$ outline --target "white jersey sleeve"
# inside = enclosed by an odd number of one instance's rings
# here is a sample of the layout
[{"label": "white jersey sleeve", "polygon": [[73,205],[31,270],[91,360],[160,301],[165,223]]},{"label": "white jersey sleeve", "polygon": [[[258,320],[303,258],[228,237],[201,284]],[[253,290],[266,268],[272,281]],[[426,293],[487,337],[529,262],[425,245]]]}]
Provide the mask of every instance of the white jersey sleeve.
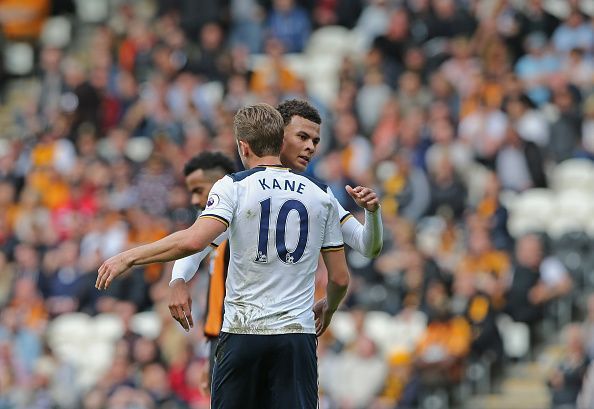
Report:
[{"label": "white jersey sleeve", "polygon": [[181,259],[175,261],[172,271],[172,275],[169,285],[175,280],[180,278],[187,282],[191,280],[197,271],[202,261],[212,250],[212,248],[216,248],[224,241],[228,239],[228,232],[226,231],[215,239],[210,246],[199,252]]},{"label": "white jersey sleeve", "polygon": [[369,258],[377,257],[381,251],[383,243],[383,228],[381,220],[381,211],[372,212],[365,210],[365,224],[363,225],[349,212],[343,208],[343,207],[329,189],[329,193],[337,209],[341,226],[342,236],[345,244],[365,256]]},{"label": "white jersey sleeve", "polygon": [[233,220],[237,203],[234,183],[230,176],[225,176],[214,184],[210,192],[207,202],[207,206],[200,216],[200,218],[213,218],[225,223],[228,229]]},{"label": "white jersey sleeve", "polygon": [[339,221],[338,212],[336,207],[333,203],[329,208],[329,214],[327,219],[324,231],[324,238],[322,244],[321,251],[334,251],[338,250],[343,249],[344,243]]}]

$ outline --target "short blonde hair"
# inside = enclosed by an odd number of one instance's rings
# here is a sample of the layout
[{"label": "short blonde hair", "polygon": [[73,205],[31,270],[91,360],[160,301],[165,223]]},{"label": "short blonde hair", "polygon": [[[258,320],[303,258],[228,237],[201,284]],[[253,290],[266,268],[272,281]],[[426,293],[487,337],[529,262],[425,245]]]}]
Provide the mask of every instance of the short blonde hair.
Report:
[{"label": "short blonde hair", "polygon": [[264,103],[260,103],[242,107],[235,115],[233,125],[235,136],[237,140],[246,142],[250,147],[254,154],[260,157],[272,155],[279,155],[284,137],[284,123],[281,114],[273,107]]}]

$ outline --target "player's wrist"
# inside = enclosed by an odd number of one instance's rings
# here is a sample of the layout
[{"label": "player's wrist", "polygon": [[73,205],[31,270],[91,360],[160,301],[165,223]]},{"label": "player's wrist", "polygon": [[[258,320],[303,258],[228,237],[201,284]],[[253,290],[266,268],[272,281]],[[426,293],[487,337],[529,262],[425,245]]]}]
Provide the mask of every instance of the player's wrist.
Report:
[{"label": "player's wrist", "polygon": [[178,277],[180,278],[175,278],[170,281],[169,286],[170,287],[174,287],[174,286],[186,284],[186,282],[184,278]]},{"label": "player's wrist", "polygon": [[134,251],[136,249],[132,249],[122,253],[122,259],[125,265],[129,268],[131,268],[137,264],[137,258]]},{"label": "player's wrist", "polygon": [[365,212],[369,213],[374,215],[377,214],[379,209],[380,209],[380,205],[379,204],[375,207],[376,208],[372,210],[368,207],[365,207]]}]

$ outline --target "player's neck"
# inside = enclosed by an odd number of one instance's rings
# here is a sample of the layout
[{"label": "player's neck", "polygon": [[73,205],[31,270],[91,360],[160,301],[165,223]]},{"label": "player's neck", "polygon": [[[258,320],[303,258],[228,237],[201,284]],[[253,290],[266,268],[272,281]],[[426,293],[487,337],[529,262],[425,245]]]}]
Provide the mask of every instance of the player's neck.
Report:
[{"label": "player's neck", "polygon": [[265,156],[261,157],[253,156],[253,157],[248,159],[247,164],[249,168],[251,168],[264,165],[281,165],[280,157],[278,156]]}]

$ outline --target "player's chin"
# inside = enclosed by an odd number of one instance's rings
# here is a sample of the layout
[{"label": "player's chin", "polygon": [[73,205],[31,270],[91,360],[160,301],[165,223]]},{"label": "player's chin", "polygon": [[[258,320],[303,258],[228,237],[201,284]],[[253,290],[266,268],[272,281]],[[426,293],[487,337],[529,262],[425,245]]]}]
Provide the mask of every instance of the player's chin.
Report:
[{"label": "player's chin", "polygon": [[302,161],[299,161],[293,165],[292,168],[295,171],[300,172],[304,172],[307,166],[307,164],[303,165],[301,162]]}]

